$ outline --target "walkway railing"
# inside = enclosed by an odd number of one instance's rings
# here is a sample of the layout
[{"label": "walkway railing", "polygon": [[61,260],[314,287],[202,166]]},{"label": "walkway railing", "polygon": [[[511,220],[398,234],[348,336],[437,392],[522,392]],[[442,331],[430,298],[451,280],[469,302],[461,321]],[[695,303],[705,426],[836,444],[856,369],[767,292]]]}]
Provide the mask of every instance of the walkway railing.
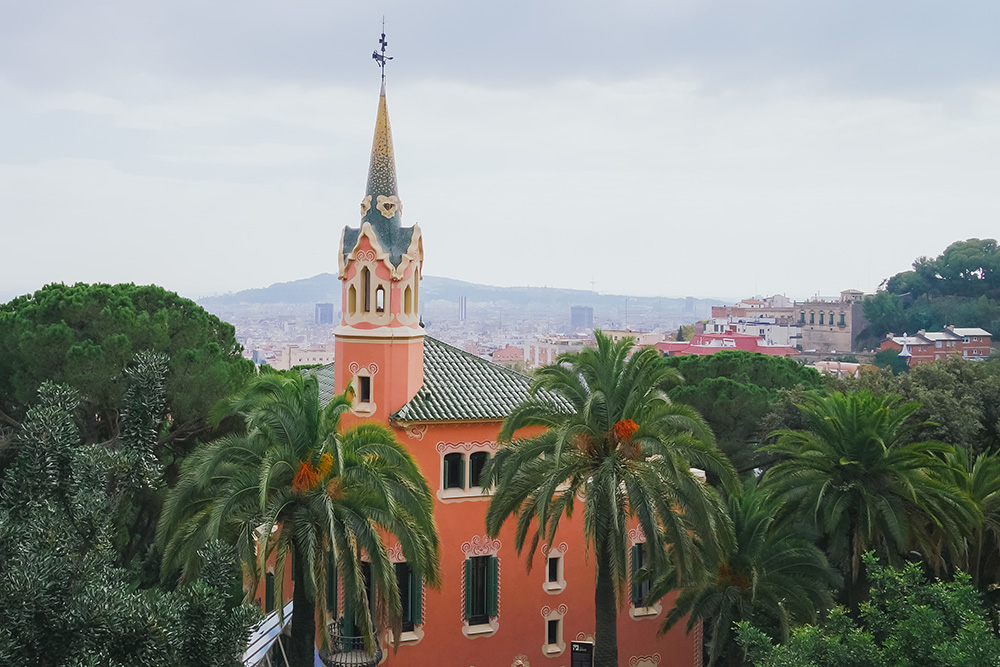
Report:
[{"label": "walkway railing", "polygon": [[320,651],[320,660],[328,667],[375,667],[382,659],[382,649],[378,642],[378,632],[375,633],[376,640],[374,650],[370,652],[365,649],[364,637],[343,635],[343,620],[339,619],[328,626],[330,650]]}]

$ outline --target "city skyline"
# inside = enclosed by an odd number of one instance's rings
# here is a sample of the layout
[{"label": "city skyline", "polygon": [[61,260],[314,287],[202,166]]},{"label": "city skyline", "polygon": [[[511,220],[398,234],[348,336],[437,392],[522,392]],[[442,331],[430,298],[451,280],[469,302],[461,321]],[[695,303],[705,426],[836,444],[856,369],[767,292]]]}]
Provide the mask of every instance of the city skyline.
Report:
[{"label": "city skyline", "polygon": [[[783,292],[796,299],[853,288],[869,291],[922,255],[935,256],[956,239],[993,237],[1000,205],[993,183],[1000,164],[1000,50],[989,33],[1000,8],[973,2],[960,11],[932,3],[742,3],[512,4],[490,7],[431,2],[416,7],[392,1],[376,11],[341,3],[253,4],[136,3],[108,2],[12,6],[0,31],[0,117],[13,131],[0,154],[0,213],[8,252],[0,276],[0,301],[54,282],[153,282],[194,298],[334,272],[340,228],[358,221],[378,85],[378,70],[371,61],[384,9],[389,46],[388,93],[406,224],[419,222],[429,243],[428,273],[492,285],[542,285],[625,294],[728,299]],[[468,236],[482,241],[484,258],[455,250]]]}]

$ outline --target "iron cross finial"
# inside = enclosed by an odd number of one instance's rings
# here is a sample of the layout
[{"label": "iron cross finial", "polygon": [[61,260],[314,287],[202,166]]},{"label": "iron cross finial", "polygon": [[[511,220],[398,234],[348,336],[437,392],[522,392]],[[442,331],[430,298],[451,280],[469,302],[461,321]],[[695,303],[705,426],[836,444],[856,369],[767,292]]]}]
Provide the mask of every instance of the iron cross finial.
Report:
[{"label": "iron cross finial", "polygon": [[385,55],[387,44],[386,36],[384,30],[385,24],[385,20],[383,15],[382,24],[382,32],[379,42],[381,49],[381,53],[378,51],[373,51],[372,57],[378,64],[381,70],[381,76],[384,84],[385,79],[385,67],[386,61],[394,59]]}]

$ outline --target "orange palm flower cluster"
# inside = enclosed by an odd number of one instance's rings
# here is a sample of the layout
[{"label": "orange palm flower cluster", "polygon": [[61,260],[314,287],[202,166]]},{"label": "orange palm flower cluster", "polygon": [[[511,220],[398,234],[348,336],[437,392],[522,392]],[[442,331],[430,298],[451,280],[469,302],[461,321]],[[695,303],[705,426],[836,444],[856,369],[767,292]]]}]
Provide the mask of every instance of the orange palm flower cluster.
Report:
[{"label": "orange palm flower cluster", "polygon": [[300,462],[298,470],[293,480],[292,486],[292,490],[297,493],[302,493],[310,491],[315,488],[320,477],[319,470],[310,463],[304,461]]},{"label": "orange palm flower cluster", "polygon": [[617,441],[624,442],[628,441],[639,427],[632,419],[627,419],[616,422],[612,428],[612,434]]}]

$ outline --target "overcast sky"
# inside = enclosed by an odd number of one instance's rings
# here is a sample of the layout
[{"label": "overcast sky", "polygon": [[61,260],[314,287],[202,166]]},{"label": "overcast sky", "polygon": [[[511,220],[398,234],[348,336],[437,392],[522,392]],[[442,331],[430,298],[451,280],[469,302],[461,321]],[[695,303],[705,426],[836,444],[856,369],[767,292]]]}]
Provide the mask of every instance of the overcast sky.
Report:
[{"label": "overcast sky", "polygon": [[0,241],[0,302],[56,281],[157,283],[191,298],[334,272],[342,226],[359,222],[379,86],[378,68],[371,60],[384,12],[389,44],[388,93],[405,225],[419,222],[425,235],[425,273],[497,285],[545,285],[630,294],[735,298],[756,294],[833,295],[848,287],[869,291],[922,255],[935,256],[954,240],[1000,236],[1000,2],[736,0],[421,2],[114,0],[0,0]]}]

